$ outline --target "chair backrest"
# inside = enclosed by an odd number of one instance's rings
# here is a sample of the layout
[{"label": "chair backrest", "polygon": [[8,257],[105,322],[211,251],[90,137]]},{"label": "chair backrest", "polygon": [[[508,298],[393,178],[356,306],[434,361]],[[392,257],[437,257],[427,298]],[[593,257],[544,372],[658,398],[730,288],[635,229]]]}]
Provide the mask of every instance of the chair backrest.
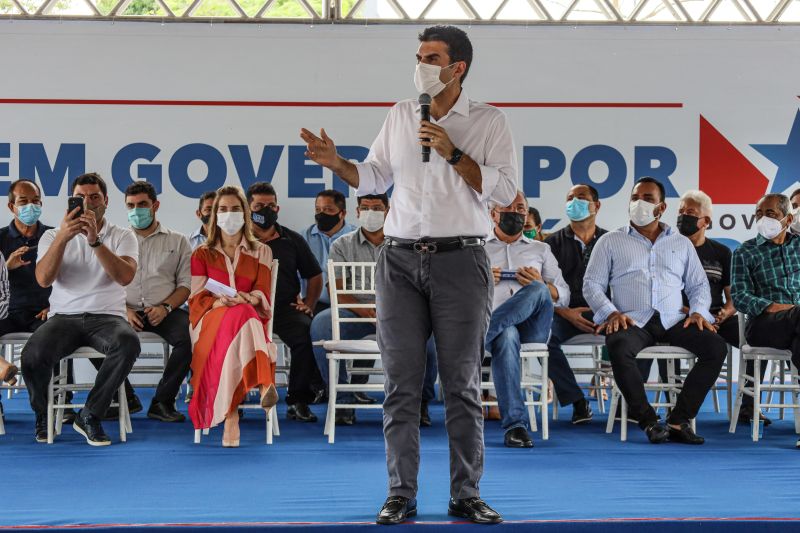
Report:
[{"label": "chair backrest", "polygon": [[267,332],[267,338],[271,341],[273,337],[273,326],[275,310],[275,301],[279,262],[277,259],[273,259],[270,269],[271,270],[270,289],[270,293],[268,297],[270,301],[270,318],[268,321],[266,330]]},{"label": "chair backrest", "polygon": [[[376,309],[375,298],[375,262],[336,262],[329,260],[327,264],[331,306],[332,328],[333,340],[341,340],[340,333],[340,323],[376,323],[376,318],[369,318],[342,316],[342,311],[357,309]],[[362,301],[358,303],[345,303],[338,301],[342,295],[352,296]]]}]

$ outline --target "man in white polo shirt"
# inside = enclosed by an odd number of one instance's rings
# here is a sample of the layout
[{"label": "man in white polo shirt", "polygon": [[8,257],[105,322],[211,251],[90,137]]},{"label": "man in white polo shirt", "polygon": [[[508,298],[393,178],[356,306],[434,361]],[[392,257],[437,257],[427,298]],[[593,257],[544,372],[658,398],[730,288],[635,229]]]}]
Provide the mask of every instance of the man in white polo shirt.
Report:
[{"label": "man in white polo shirt", "polygon": [[83,346],[90,346],[106,356],[99,368],[95,383],[72,427],[93,446],[109,446],[110,440],[103,430],[100,420],[110,405],[113,396],[128,374],[140,352],[138,337],[127,321],[125,286],[132,281],[136,273],[138,254],[137,239],[131,231],[111,224],[104,216],[108,203],[107,186],[99,175],[91,173],[78,176],[72,184],[73,196],[83,198],[83,208],[75,208],[64,217],[59,228],[48,230],[40,239],[37,252],[36,279],[42,287],[52,287],[48,320],[34,332],[22,352],[22,368],[36,420],[35,438],[37,442],[47,442],[47,391],[53,367],[60,360]]}]

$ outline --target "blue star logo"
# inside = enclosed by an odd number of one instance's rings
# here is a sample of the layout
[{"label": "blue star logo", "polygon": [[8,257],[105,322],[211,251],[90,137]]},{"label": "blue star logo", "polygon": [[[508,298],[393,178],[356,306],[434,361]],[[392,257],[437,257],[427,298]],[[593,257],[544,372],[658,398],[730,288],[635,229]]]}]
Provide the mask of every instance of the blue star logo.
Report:
[{"label": "blue star logo", "polygon": [[750,145],[756,150],[775,164],[778,168],[776,175],[771,188],[771,192],[777,193],[781,193],[800,181],[800,111],[798,111],[796,116],[786,144],[756,144]]}]

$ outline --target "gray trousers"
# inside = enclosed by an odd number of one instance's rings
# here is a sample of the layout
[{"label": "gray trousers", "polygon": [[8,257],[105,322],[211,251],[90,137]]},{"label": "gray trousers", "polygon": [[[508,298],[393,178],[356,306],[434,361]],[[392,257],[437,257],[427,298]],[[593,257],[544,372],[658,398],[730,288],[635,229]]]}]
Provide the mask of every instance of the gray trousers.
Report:
[{"label": "gray trousers", "polygon": [[480,364],[483,356],[485,336],[491,314],[491,304],[494,287],[488,256],[482,246],[432,254],[384,246],[378,259],[376,273],[377,335],[385,377],[384,426],[390,496],[416,497],[420,442],[419,423],[421,398],[426,365],[426,343],[432,332],[435,336],[440,379],[443,387],[450,454],[451,496],[459,499],[479,496],[479,486],[484,460],[483,421],[480,394]]}]

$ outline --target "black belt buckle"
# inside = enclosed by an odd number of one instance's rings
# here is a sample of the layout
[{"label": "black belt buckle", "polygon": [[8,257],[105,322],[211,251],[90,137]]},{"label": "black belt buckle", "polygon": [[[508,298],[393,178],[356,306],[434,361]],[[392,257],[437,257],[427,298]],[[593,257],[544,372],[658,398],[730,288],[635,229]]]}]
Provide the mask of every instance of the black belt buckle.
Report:
[{"label": "black belt buckle", "polygon": [[431,253],[437,253],[438,249],[437,243],[433,242],[423,242],[419,241],[414,243],[413,244],[413,249],[416,253],[420,254]]}]

